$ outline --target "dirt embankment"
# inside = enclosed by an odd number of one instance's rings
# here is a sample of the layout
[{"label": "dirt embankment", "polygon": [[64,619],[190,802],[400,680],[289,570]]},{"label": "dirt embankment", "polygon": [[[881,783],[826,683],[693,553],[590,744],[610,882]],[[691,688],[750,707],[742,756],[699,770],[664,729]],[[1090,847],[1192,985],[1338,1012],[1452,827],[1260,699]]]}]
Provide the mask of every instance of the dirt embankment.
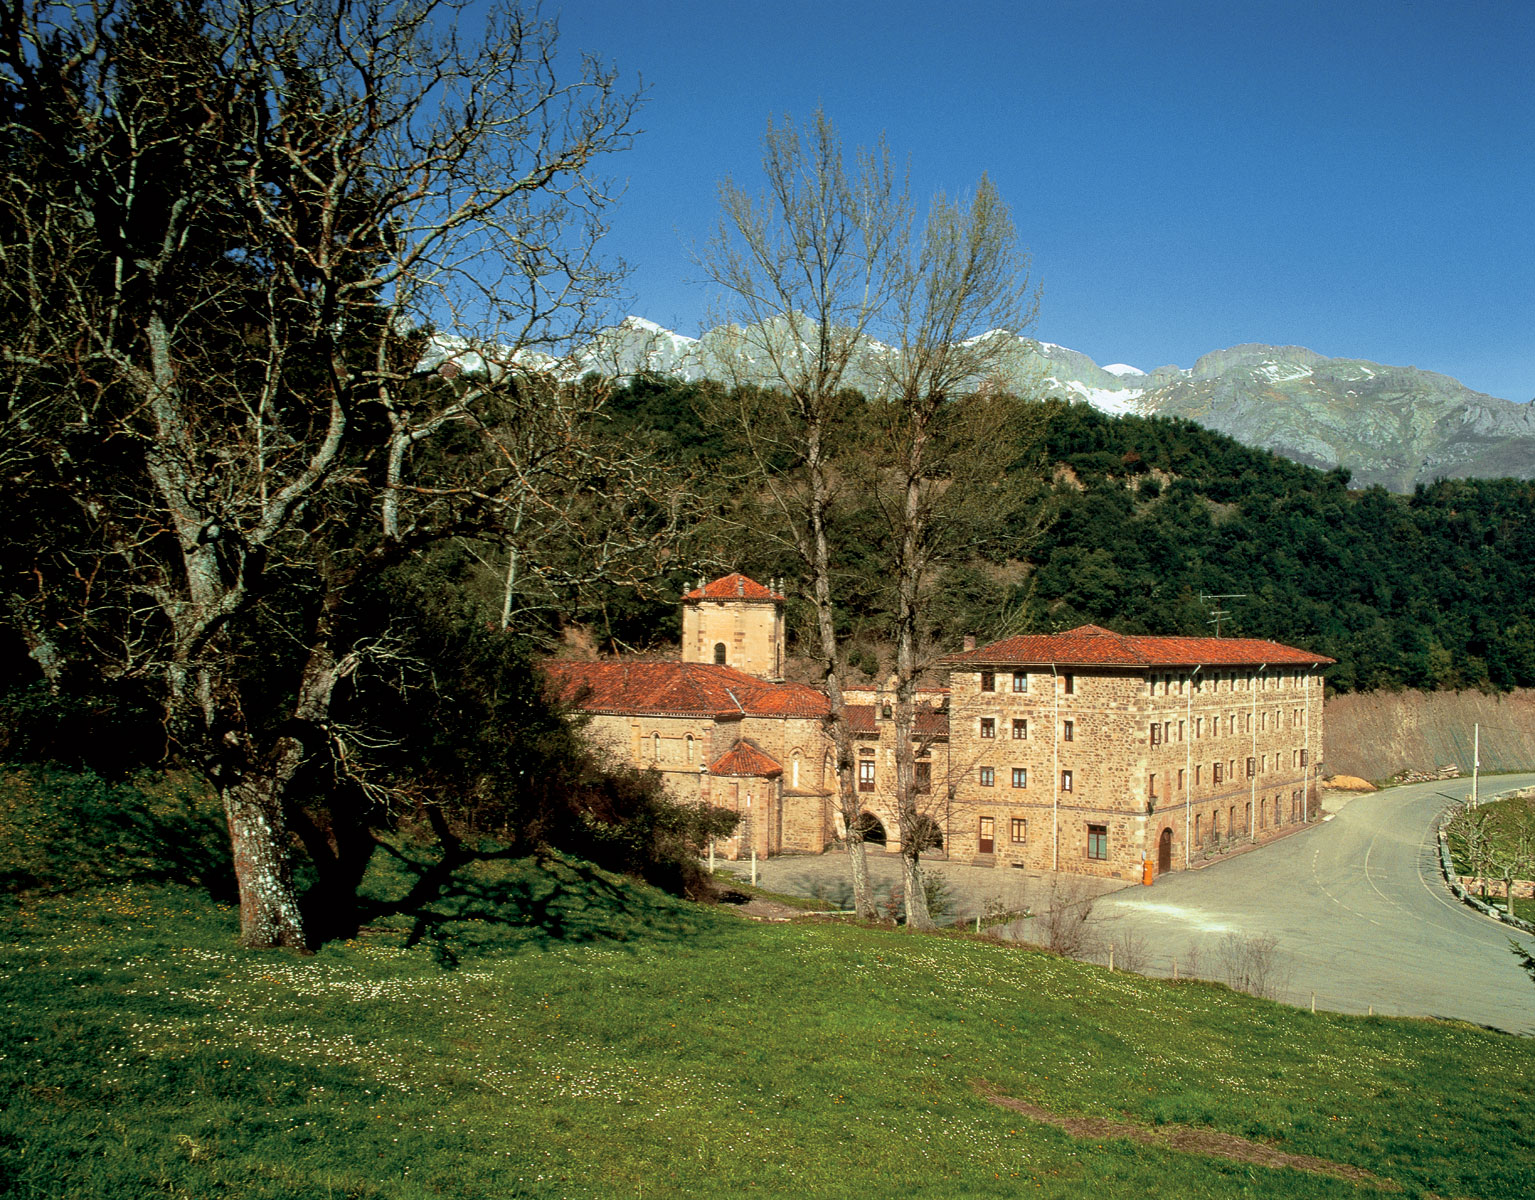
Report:
[{"label": "dirt embankment", "polygon": [[1325,714],[1325,768],[1328,774],[1352,775],[1371,780],[1384,779],[1404,770],[1430,771],[1452,763],[1468,776],[1472,770],[1473,728],[1480,723],[1480,757],[1483,773],[1535,770],[1535,690],[1523,689],[1497,696],[1473,691],[1427,693],[1416,691],[1366,693],[1337,696],[1327,700]]}]

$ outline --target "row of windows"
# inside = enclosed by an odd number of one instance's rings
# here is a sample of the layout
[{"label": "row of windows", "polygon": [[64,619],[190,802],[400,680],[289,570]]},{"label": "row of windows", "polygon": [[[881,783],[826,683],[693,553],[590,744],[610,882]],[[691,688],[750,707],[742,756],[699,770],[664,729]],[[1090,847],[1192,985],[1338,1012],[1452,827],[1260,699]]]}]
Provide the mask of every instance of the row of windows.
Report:
[{"label": "row of windows", "polygon": [[[1279,828],[1285,823],[1283,795],[1276,793],[1270,802],[1268,797],[1260,798],[1257,816],[1257,829],[1267,829],[1271,810],[1273,827]],[[1252,807],[1249,801],[1243,808],[1242,825],[1238,827],[1236,806],[1232,804],[1226,815],[1225,836],[1229,839],[1244,835],[1252,819]],[[1290,792],[1288,821],[1292,824],[1305,819],[1303,790],[1298,789]],[[1210,815],[1208,837],[1214,843],[1218,845],[1222,837],[1222,813],[1218,809]],[[1195,845],[1204,845],[1206,840],[1204,814],[1196,814],[1194,819],[1193,840]]]},{"label": "row of windows", "polygon": [[[1229,691],[1301,688],[1308,675],[1297,671],[1284,671],[1259,674],[1253,672],[1216,671],[1194,675],[1192,689],[1197,694],[1205,691],[1207,682],[1212,691]],[[1189,687],[1190,675],[1152,674],[1147,676],[1148,695],[1183,695]]]},{"label": "row of windows", "polygon": [[[1300,672],[1285,672],[1257,674],[1252,672],[1217,671],[1194,676],[1191,686],[1189,675],[1153,674],[1147,676],[1148,695],[1184,695],[1189,688],[1196,694],[1204,693],[1208,683],[1210,692],[1300,689],[1307,676]],[[982,670],[977,673],[980,692],[996,692],[999,672],[993,670]],[[1011,690],[1015,693],[1029,692],[1029,673],[1019,670],[1010,672]],[[1075,678],[1073,674],[1060,674],[1062,694],[1075,695]]]},{"label": "row of windows", "polygon": [[[1154,746],[1166,743],[1181,742],[1185,739],[1187,724],[1185,720],[1170,721],[1152,722],[1149,726],[1149,744]],[[1225,729],[1228,735],[1251,732],[1251,714],[1232,714],[1226,718]],[[995,740],[998,730],[998,717],[978,717],[978,737],[983,740]],[[1028,738],[1028,722],[1026,718],[1011,718],[1011,734],[1013,739],[1022,740]],[[1062,720],[1061,739],[1068,742],[1074,740],[1075,719]],[[1194,738],[1203,738],[1205,717],[1194,718]],[[1212,717],[1212,736],[1219,737],[1222,732],[1222,717]],[[1260,715],[1260,731],[1268,730],[1267,711]],[[1276,709],[1274,724],[1275,729],[1280,727],[1279,715]]]},{"label": "row of windows", "polygon": [[[863,792],[872,792],[876,790],[876,760],[870,757],[860,759],[858,765],[858,791]],[[914,764],[915,770],[914,782],[918,792],[926,793],[931,791],[931,775],[932,765],[930,761],[919,761]]]},{"label": "row of windows", "polygon": [[[979,737],[983,740],[994,740],[997,735],[997,717],[981,717],[979,721]],[[1011,723],[1011,736],[1013,740],[1026,740],[1028,736],[1028,720],[1024,718],[1012,718]],[[1067,741],[1074,741],[1074,720],[1063,721],[1062,740]]]},{"label": "row of windows", "polygon": [[[990,670],[983,670],[978,673],[978,691],[988,693],[997,692],[997,672]],[[1013,671],[1011,675],[1011,692],[1022,694],[1029,692],[1029,674],[1024,671]],[[1075,680],[1072,674],[1060,675],[1062,692],[1067,695],[1075,694]]]},{"label": "row of windows", "polygon": [[[1212,737],[1221,737],[1223,732],[1228,736],[1252,732],[1252,712],[1210,717]],[[1187,725],[1186,720],[1151,722],[1149,726],[1149,740],[1152,745],[1184,741]],[[1204,737],[1205,717],[1193,718],[1193,737],[1197,739]],[[1296,709],[1291,712],[1290,728],[1304,727],[1303,709]],[[1266,732],[1270,729],[1269,709],[1259,713],[1259,732]],[[1276,709],[1272,713],[1274,730],[1282,727],[1281,711]]]},{"label": "row of windows", "polygon": [[[996,768],[989,766],[977,767],[977,784],[982,787],[994,787],[996,782]],[[1023,767],[1011,767],[1011,786],[1016,789],[1028,788],[1028,770]],[[1061,790],[1067,792],[1073,791],[1073,771],[1064,769],[1061,773]]]},{"label": "row of windows", "polygon": [[[1088,824],[1086,828],[1086,857],[1105,861],[1108,857],[1108,833],[1106,825]],[[993,853],[995,849],[995,819],[990,816],[980,816],[978,824],[978,851],[983,854]],[[1027,843],[1027,818],[1013,817],[1010,821],[1010,839],[1013,844],[1021,845]]]},{"label": "row of windows", "polygon": [[[1272,755],[1272,769],[1268,755],[1261,756],[1261,761],[1249,756],[1246,760],[1246,778],[1251,779],[1257,774],[1280,769],[1280,754]],[[1228,778],[1237,779],[1235,759],[1224,762],[1217,761],[1212,764],[1212,782],[1218,785]],[[1303,767],[1307,765],[1308,752],[1303,749],[1292,751],[1292,767]],[[1147,796],[1155,799],[1158,795],[1158,775],[1153,773],[1148,776]],[[1178,768],[1176,772],[1176,788],[1180,792],[1185,788],[1187,777],[1185,768]],[[1193,766],[1193,782],[1197,786],[1202,783],[1202,763]]]}]

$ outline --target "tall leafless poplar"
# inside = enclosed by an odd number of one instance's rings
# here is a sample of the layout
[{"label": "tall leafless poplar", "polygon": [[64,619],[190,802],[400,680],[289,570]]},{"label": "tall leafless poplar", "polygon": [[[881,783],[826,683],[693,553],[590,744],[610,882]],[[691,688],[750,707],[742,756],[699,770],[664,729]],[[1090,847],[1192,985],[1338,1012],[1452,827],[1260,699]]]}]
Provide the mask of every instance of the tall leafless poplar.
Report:
[{"label": "tall leafless poplar", "polygon": [[879,380],[875,408],[881,446],[867,460],[868,493],[879,504],[888,529],[893,597],[891,616],[895,645],[894,728],[897,802],[908,925],[931,927],[920,870],[922,812],[914,770],[918,747],[913,738],[918,684],[933,658],[927,620],[932,591],[944,563],[974,552],[999,533],[1025,500],[1032,478],[1012,469],[1038,438],[1022,424],[1020,406],[996,385],[1019,345],[1017,335],[1034,324],[1038,300],[1011,216],[993,186],[984,176],[972,198],[958,202],[937,196],[919,237],[889,259],[891,304],[875,329],[891,349],[874,357],[870,369]]},{"label": "tall leafless poplar", "polygon": [[724,356],[735,377],[734,410],[754,468],[748,486],[765,488],[778,530],[764,532],[788,542],[801,564],[801,591],[813,610],[819,668],[830,703],[828,729],[836,754],[837,802],[845,831],[856,909],[865,920],[876,916],[863,844],[852,741],[845,713],[846,662],[834,618],[839,586],[835,523],[843,474],[838,462],[839,405],[869,328],[890,301],[888,258],[911,220],[907,191],[884,145],[857,154],[850,166],[836,129],[820,110],[805,128],[770,122],[762,143],[765,190],[754,194],[727,178],[719,187],[721,215],[717,231],[698,257],[703,270],[724,295],[720,319],[731,324],[736,341]]}]

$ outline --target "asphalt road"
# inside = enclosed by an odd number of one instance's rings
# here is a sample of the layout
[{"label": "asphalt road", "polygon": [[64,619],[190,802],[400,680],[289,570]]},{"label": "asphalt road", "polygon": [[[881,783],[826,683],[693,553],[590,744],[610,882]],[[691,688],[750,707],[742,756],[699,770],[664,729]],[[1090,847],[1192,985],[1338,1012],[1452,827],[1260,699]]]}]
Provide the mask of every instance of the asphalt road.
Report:
[{"label": "asphalt road", "polygon": [[[1449,895],[1438,869],[1434,821],[1447,805],[1464,799],[1470,780],[1399,787],[1346,801],[1324,824],[1201,870],[1164,875],[1153,887],[1130,887],[1100,898],[1095,913],[1107,935],[1137,941],[1147,956],[1146,973],[1168,974],[1176,957],[1183,973],[1221,979],[1220,946],[1229,936],[1276,939],[1276,975],[1284,980],[1277,997],[1291,1002],[1335,1011],[1454,1018],[1522,1034],[1535,1033],[1535,985],[1518,967],[1507,947],[1512,928],[1473,912]],[[1535,784],[1535,774],[1487,779],[1482,797]]]}]

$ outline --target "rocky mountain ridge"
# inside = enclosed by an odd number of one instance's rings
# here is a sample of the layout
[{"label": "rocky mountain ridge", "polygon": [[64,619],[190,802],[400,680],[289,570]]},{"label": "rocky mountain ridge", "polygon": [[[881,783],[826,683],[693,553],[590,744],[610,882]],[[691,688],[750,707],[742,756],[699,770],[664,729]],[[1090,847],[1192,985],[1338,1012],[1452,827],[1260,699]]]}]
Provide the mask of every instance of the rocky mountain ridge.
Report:
[{"label": "rocky mountain ridge", "polygon": [[[1412,367],[1389,366],[1359,359],[1328,358],[1303,347],[1245,344],[1205,354],[1190,368],[1162,366],[1147,372],[1122,363],[1101,366],[1079,351],[1027,337],[1019,337],[1005,358],[1004,383],[1020,392],[1087,403],[1107,413],[1179,416],[1312,467],[1349,469],[1355,486],[1378,484],[1397,492],[1443,477],[1535,477],[1535,404],[1519,404],[1473,391],[1448,376]],[[564,361],[546,360],[550,367],[576,376],[593,370],[624,377],[647,374],[693,381],[763,382],[770,376],[760,365],[766,346],[794,348],[793,332],[785,327],[742,329],[719,327],[693,339],[633,315],[605,330]],[[848,384],[872,391],[875,363],[891,349],[870,341]]]}]

